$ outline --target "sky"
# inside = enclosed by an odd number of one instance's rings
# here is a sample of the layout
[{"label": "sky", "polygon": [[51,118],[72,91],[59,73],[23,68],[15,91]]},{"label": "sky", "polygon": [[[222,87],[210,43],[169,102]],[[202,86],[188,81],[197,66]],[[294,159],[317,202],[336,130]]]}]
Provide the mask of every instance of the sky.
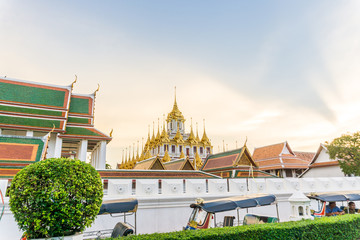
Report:
[{"label": "sky", "polygon": [[213,144],[215,152],[223,149],[223,141],[229,150],[242,145],[247,137],[247,145],[251,150],[257,147],[288,141],[292,149],[298,151],[316,151],[319,145],[345,133],[358,131],[360,120],[360,16],[360,1],[315,0],[295,1],[275,0],[233,1],[191,0],[177,1],[155,0],[122,1],[118,0],[97,1],[93,0],[58,1],[34,0],[0,0],[0,76],[59,85],[69,85],[78,76],[74,92],[84,94],[93,93],[100,84],[95,106],[95,127],[107,134],[114,128],[113,139],[107,146],[107,161],[113,166],[122,159],[123,149],[147,137],[148,126],[171,111],[174,99],[174,89],[176,85],[178,106],[186,118],[186,126],[189,131],[192,117],[194,127],[198,121],[200,138],[203,131],[203,118],[206,123],[206,131]]}]

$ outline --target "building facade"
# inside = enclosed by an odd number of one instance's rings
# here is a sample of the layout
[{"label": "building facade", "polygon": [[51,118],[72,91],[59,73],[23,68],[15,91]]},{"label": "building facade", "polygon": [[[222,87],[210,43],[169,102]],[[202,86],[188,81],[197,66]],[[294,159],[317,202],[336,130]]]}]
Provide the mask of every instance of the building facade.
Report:
[{"label": "building facade", "polygon": [[192,163],[196,163],[197,169],[199,169],[205,160],[213,151],[213,147],[206,133],[205,127],[201,138],[200,138],[197,130],[195,135],[192,124],[191,124],[189,133],[186,132],[185,125],[186,120],[177,105],[176,96],[175,98],[172,110],[167,116],[166,121],[164,121],[162,128],[158,127],[156,135],[154,128],[153,131],[152,136],[150,136],[150,129],[149,131],[146,143],[141,151],[141,154],[135,157],[124,160],[122,164],[118,164],[118,168],[123,169],[131,169],[135,166],[136,162],[142,161],[150,158],[154,156],[158,156],[164,162],[180,159],[188,157]]},{"label": "building facade", "polygon": [[84,95],[80,94],[76,94],[72,92],[74,83],[68,86],[60,86],[6,78],[0,78],[0,136],[25,137],[36,137],[41,138],[49,134],[49,138],[46,151],[46,158],[63,157],[77,158],[83,161],[89,161],[96,169],[105,169],[106,163],[106,148],[107,144],[112,138],[98,130],[94,126],[94,107],[97,90],[91,94]]}]

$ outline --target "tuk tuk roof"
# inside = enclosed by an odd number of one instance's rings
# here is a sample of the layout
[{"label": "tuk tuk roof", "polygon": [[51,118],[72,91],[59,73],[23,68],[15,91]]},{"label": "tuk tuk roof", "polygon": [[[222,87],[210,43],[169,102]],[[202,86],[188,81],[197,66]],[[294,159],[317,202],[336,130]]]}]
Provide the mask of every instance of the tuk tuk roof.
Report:
[{"label": "tuk tuk roof", "polygon": [[329,202],[344,201],[356,201],[360,200],[360,191],[340,191],[338,192],[332,192],[312,193],[307,196],[307,197],[311,199],[315,199],[317,200]]},{"label": "tuk tuk roof", "polygon": [[99,212],[98,215],[105,214],[124,213],[131,212],[135,212],[137,211],[138,201],[137,199],[131,198],[130,199],[126,199],[114,200],[103,201]]},{"label": "tuk tuk roof", "polygon": [[216,200],[208,201],[198,205],[200,207],[207,212],[215,213],[233,210],[239,208],[249,208],[253,207],[269,205],[275,202],[277,198],[273,195],[265,194],[253,194],[251,195],[247,195],[236,197],[225,198]]}]

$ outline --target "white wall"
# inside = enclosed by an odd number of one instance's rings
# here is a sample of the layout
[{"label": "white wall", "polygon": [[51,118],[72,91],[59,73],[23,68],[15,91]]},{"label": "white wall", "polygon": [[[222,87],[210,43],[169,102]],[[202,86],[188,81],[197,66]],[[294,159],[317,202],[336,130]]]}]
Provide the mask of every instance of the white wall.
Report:
[{"label": "white wall", "polygon": [[310,168],[302,177],[302,178],[306,178],[323,177],[330,177],[328,176],[335,177],[343,177],[345,176],[340,167],[341,166],[326,166],[328,167]]},{"label": "white wall", "polygon": [[[109,180],[109,192],[110,194],[104,196],[104,200],[131,198],[137,198],[139,202],[137,214],[137,229],[138,233],[166,232],[175,231],[180,231],[186,225],[191,212],[190,204],[195,202],[195,198],[202,198],[206,201],[225,197],[238,196],[255,193],[267,193],[276,195],[279,205],[280,221],[289,221],[289,217],[291,213],[288,198],[296,191],[300,191],[305,193],[316,192],[346,190],[360,190],[360,177],[339,177],[325,178],[310,178],[302,179],[290,178],[278,179],[274,178],[256,179],[231,179],[227,187],[227,180],[213,181],[202,179],[194,179],[186,180],[184,185],[182,178],[178,181],[162,179],[162,191],[155,190],[146,192],[134,189],[123,191],[118,190],[118,186],[126,186],[129,188],[132,180],[127,179],[121,180]],[[17,229],[16,224],[8,207],[8,198],[6,198],[7,209],[3,218],[0,222],[0,232],[7,235],[1,235],[0,239],[19,239],[21,234]],[[121,218],[114,218],[109,215],[98,216],[92,226],[87,231],[106,229],[112,229],[116,223],[124,220]],[[258,207],[246,210],[244,209],[240,211],[240,220],[242,220],[246,212],[276,217],[276,209],[275,205],[263,207]],[[148,184],[155,184],[159,179],[141,179],[136,186],[142,189]],[[216,221],[222,223],[224,216],[237,216],[236,211],[232,211],[216,214]],[[175,183],[180,183],[176,186],[183,186],[182,193],[178,195],[173,194],[171,189]],[[134,222],[133,216],[128,218],[130,223]],[[221,186],[226,182],[226,192]],[[312,205],[317,209],[314,202]]]}]

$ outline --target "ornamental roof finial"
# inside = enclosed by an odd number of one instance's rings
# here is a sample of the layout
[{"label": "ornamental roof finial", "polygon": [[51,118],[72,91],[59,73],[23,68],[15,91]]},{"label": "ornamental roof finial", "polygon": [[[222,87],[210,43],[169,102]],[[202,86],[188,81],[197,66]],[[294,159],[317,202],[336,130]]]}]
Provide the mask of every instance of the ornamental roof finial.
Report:
[{"label": "ornamental roof finial", "polygon": [[[75,73],[75,80],[72,82],[71,86],[71,90],[73,90],[73,87],[74,85],[77,81],[77,76]],[[6,76],[5,75],[5,77],[6,77]]]},{"label": "ornamental roof finial", "polygon": [[100,87],[100,84],[98,82],[98,88],[95,90],[94,95],[95,96],[97,95],[95,94],[99,91]]},{"label": "ornamental roof finial", "polygon": [[211,143],[209,139],[206,134],[205,127],[205,119],[203,119],[204,129],[204,131],[201,141],[204,145],[211,145]]}]

